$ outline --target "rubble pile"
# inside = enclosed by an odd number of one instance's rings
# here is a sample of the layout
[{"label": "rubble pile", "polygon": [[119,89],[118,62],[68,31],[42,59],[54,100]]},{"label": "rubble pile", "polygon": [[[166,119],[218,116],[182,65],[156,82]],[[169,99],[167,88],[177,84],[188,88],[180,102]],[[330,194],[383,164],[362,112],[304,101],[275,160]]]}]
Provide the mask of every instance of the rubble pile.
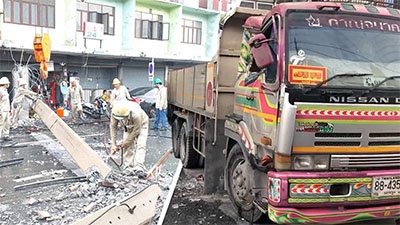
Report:
[{"label": "rubble pile", "polygon": [[[61,178],[81,176],[73,166],[64,159],[69,157],[51,134],[43,125],[39,120],[33,120],[36,129],[31,130],[31,135],[26,136],[24,132],[28,129],[19,128],[13,131],[23,137],[23,147],[0,149],[0,154],[7,159],[17,156],[26,158],[22,164],[7,168],[3,168],[1,178],[9,184],[0,186],[0,225],[19,224],[72,224],[76,221],[100,209],[138,193],[150,185],[157,184],[163,192],[157,203],[156,214],[150,224],[157,224],[163,205],[173,178],[171,171],[175,171],[175,160],[171,162],[148,181],[138,179],[137,177],[124,174],[117,168],[108,162],[109,166],[113,167],[113,170],[106,179],[100,179],[96,173],[91,174],[84,180],[45,185],[15,190],[16,185],[23,185],[33,182],[47,180],[55,180]],[[106,162],[108,156],[105,151],[103,141],[105,123],[94,124],[73,125],[72,127],[96,152]],[[149,141],[146,162],[146,167],[150,168],[166,150],[159,148],[161,142],[166,141],[155,138]],[[48,136],[47,139],[35,140],[39,136]],[[36,179],[25,180],[27,176]],[[19,176],[14,175],[18,170]],[[33,168],[35,172],[30,172]]]},{"label": "rubble pile", "polygon": [[163,191],[163,195],[159,200],[157,207],[157,213],[153,220],[150,224],[156,224],[169,189],[168,186],[172,180],[172,174],[167,174],[159,175],[148,181],[140,180],[136,177],[132,176],[125,176],[117,172],[112,172],[106,180],[101,180],[91,174],[86,182],[78,182],[70,184],[59,185],[56,187],[42,187],[31,192],[29,197],[22,203],[20,213],[11,212],[8,205],[0,203],[0,225],[11,224],[27,224],[27,225],[40,223],[55,224],[69,224],[81,218],[102,208],[124,199],[140,191],[153,184],[159,185]]}]

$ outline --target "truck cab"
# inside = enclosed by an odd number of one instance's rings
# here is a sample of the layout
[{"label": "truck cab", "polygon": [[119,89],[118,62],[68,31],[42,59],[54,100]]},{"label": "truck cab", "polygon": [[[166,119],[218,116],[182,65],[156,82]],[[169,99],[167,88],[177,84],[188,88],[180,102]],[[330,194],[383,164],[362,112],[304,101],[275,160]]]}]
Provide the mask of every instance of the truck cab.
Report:
[{"label": "truck cab", "polygon": [[256,221],[266,214],[276,223],[340,223],[379,218],[398,218],[400,214],[400,72],[400,11],[393,5],[382,3],[363,5],[348,3],[320,2],[279,3],[265,16],[250,17],[245,21],[238,65],[238,77],[235,85],[233,113],[226,116],[225,124],[226,148],[224,152],[226,156],[224,175],[225,188],[239,214],[250,221]]}]

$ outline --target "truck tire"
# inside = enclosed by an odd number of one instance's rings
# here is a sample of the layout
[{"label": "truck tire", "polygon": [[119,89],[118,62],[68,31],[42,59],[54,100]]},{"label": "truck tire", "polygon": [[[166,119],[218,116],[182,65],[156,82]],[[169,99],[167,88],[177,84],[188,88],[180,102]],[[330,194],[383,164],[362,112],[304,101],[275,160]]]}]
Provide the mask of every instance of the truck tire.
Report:
[{"label": "truck tire", "polygon": [[256,222],[262,218],[264,214],[256,207],[253,204],[254,197],[251,193],[251,187],[250,180],[246,174],[246,162],[243,154],[239,145],[235,144],[229,153],[225,167],[225,174],[224,178],[228,195],[234,207],[239,215],[240,216],[250,222]]},{"label": "truck tire", "polygon": [[177,117],[172,124],[171,126],[172,140],[173,151],[175,158],[179,158],[180,156],[179,151],[180,151],[178,143],[179,133],[180,132],[179,121]]},{"label": "truck tire", "polygon": [[198,153],[193,149],[192,140],[191,136],[188,130],[186,122],[184,122],[181,127],[180,129],[179,138],[179,154],[184,168],[192,168],[197,166],[198,164]]}]

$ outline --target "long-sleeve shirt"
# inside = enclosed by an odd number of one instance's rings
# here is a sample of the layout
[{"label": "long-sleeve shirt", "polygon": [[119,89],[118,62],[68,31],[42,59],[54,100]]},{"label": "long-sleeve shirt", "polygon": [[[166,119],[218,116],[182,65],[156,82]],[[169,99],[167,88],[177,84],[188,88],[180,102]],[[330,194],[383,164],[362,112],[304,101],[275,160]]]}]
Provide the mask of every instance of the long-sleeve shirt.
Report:
[{"label": "long-sleeve shirt", "polygon": [[75,87],[70,86],[68,89],[67,93],[65,97],[65,100],[68,100],[69,97],[71,97],[71,104],[81,104],[81,103],[83,99],[83,90],[81,86],[79,85],[78,85]]},{"label": "long-sleeve shirt", "polygon": [[9,95],[6,88],[0,87],[0,111],[3,112],[9,112],[10,110],[10,106]]},{"label": "long-sleeve shirt", "polygon": [[36,95],[36,93],[29,90],[25,88],[20,87],[18,88],[17,89],[13,99],[13,104],[20,104],[23,100],[26,96],[27,97],[31,99]]},{"label": "long-sleeve shirt", "polygon": [[134,143],[135,139],[139,136],[142,131],[143,126],[148,126],[148,117],[146,113],[141,109],[140,105],[135,102],[130,102],[126,101],[126,107],[128,108],[129,112],[127,119],[119,121],[112,116],[110,123],[110,130],[111,142],[112,146],[116,146],[116,140],[117,136],[118,124],[120,121],[122,127],[128,135],[125,135],[124,143],[128,146]]},{"label": "long-sleeve shirt", "polygon": [[168,104],[167,99],[167,89],[162,85],[159,86],[158,91],[156,97],[156,109],[166,109]]},{"label": "long-sleeve shirt", "polygon": [[111,94],[110,99],[111,104],[113,104],[114,101],[129,100],[131,100],[131,97],[128,90],[125,86],[121,85],[119,88],[119,89],[114,88]]}]

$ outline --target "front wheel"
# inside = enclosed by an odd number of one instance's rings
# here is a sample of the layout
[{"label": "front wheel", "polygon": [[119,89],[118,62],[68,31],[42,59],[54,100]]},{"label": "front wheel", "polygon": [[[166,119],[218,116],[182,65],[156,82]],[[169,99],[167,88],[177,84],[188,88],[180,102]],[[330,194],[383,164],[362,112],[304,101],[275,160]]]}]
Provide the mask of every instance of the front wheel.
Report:
[{"label": "front wheel", "polygon": [[245,219],[250,222],[255,222],[261,219],[263,214],[258,208],[253,205],[254,197],[252,191],[252,187],[251,183],[250,176],[251,171],[245,160],[244,156],[239,145],[235,144],[232,148],[228,155],[227,162],[225,168],[225,174],[224,178],[228,195],[239,215]]}]

